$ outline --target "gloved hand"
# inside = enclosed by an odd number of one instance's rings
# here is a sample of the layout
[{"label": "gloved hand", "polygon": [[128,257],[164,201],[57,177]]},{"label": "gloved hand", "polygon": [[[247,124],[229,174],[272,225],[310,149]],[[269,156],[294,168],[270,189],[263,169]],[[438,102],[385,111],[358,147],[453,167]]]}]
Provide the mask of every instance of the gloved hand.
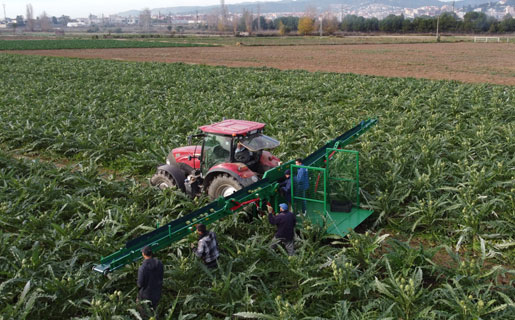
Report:
[{"label": "gloved hand", "polygon": [[272,206],[268,205],[267,206],[268,213],[272,214],[273,213],[273,209]]}]

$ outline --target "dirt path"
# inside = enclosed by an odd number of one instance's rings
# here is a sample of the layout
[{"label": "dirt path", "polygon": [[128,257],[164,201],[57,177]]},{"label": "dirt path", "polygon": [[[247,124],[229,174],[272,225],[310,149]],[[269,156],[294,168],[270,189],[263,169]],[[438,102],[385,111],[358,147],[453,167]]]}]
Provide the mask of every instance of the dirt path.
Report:
[{"label": "dirt path", "polygon": [[508,85],[515,85],[515,43],[427,43],[425,44],[383,44],[349,45],[295,46],[240,46],[210,47],[115,49],[59,50],[10,51],[21,54],[32,54],[52,56],[109,59],[131,61],[180,62],[195,64],[218,65],[236,67],[269,67],[281,69],[301,69],[312,71],[365,74],[392,77],[410,77],[440,80],[442,79],[476,83],[490,83]]}]

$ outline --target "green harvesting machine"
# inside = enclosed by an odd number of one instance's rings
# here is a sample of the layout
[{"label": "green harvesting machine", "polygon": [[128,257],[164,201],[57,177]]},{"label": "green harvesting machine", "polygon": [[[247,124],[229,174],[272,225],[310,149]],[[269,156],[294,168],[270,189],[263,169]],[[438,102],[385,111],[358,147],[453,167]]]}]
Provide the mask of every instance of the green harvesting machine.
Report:
[{"label": "green harvesting machine", "polygon": [[[285,171],[290,169],[292,208],[294,212],[303,214],[299,216],[300,220],[307,219],[313,223],[325,227],[328,233],[343,236],[356,227],[372,214],[371,210],[360,208],[359,168],[359,155],[357,151],[344,150],[343,148],[355,140],[377,123],[377,119],[369,119],[360,123],[340,136],[330,141],[303,160],[302,165],[295,165],[293,160],[265,172],[262,179],[226,197],[220,197],[207,205],[189,214],[127,242],[125,246],[118,251],[106,257],[102,257],[100,263],[94,266],[93,270],[105,275],[142,258],[141,249],[146,246],[151,246],[154,253],[182,239],[196,230],[195,225],[202,223],[207,225],[236,212],[245,205],[254,204],[259,208],[265,208],[267,204],[271,204],[277,212],[279,203],[284,201],[283,197],[278,191],[279,182],[284,180]],[[301,168],[305,168],[308,176],[308,187],[299,187],[295,180],[296,174]]]}]

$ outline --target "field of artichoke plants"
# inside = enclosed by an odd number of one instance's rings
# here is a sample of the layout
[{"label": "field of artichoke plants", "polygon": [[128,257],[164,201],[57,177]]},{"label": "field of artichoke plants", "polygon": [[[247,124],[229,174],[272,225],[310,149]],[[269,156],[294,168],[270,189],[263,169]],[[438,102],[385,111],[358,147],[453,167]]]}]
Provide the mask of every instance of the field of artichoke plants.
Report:
[{"label": "field of artichoke plants", "polygon": [[214,46],[205,44],[156,41],[121,40],[103,39],[96,40],[88,39],[70,39],[52,40],[47,39],[43,40],[0,40],[0,50],[45,50],[68,49],[95,49],[118,48],[145,48],[168,47],[185,47],[208,46]]},{"label": "field of artichoke plants", "polygon": [[136,291],[137,263],[104,277],[91,271],[93,264],[123,246],[125,242],[208,202],[203,198],[190,201],[183,193],[169,190],[163,193],[148,187],[146,181],[171,148],[186,144],[186,137],[201,125],[227,118],[248,119],[267,123],[266,132],[283,143],[274,153],[284,160],[303,157],[364,119],[377,117],[380,123],[349,147],[361,152],[360,168],[363,203],[376,213],[347,238],[329,237],[318,227],[307,225],[298,232],[296,257],[268,249],[274,230],[265,220],[251,219],[243,212],[211,225],[218,236],[221,251],[220,268],[211,273],[192,256],[187,238],[158,253],[165,266],[164,294],[157,309],[160,319],[514,319],[515,214],[515,87],[340,74],[151,63],[134,63],[0,54],[0,110],[0,319],[90,318],[97,319],[139,319]]}]

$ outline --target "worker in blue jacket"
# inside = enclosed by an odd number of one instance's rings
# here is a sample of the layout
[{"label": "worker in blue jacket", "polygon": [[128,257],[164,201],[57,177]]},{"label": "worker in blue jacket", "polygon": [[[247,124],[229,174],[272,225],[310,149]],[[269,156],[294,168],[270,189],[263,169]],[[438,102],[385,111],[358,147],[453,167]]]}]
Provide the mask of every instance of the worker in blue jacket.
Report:
[{"label": "worker in blue jacket", "polygon": [[[297,189],[296,195],[303,198],[306,198],[306,192],[309,188],[309,179],[308,172],[306,168],[298,168],[297,175],[295,179],[295,183],[296,191]],[[306,200],[302,200],[302,213],[306,215]],[[302,164],[302,159],[298,158],[297,160],[296,158],[296,165],[300,167],[303,163]]]},{"label": "worker in blue jacket", "polygon": [[270,223],[277,226],[277,230],[274,236],[275,240],[270,248],[275,249],[278,243],[282,245],[290,256],[295,254],[294,245],[294,230],[296,223],[296,218],[294,214],[288,210],[288,204],[284,203],[279,204],[280,212],[278,215],[274,215],[273,208],[269,205],[267,205],[268,213],[269,211],[268,219]]}]

